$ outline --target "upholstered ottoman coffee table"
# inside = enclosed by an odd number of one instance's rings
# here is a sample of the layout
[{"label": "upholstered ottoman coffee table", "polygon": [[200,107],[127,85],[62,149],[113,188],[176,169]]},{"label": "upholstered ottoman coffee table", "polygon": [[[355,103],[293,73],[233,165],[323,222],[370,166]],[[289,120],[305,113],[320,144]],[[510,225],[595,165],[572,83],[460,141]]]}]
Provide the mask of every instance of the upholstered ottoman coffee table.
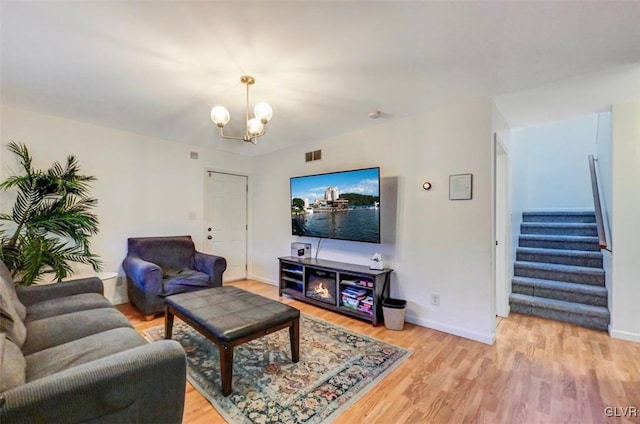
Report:
[{"label": "upholstered ottoman coffee table", "polygon": [[220,357],[222,393],[226,397],[231,393],[232,379],[233,351],[234,347],[265,335],[289,327],[292,361],[296,364],[299,360],[299,322],[300,312],[295,308],[235,287],[224,286],[186,293],[182,293],[166,297],[165,339],[171,339],[174,316],[177,316],[218,346]]}]

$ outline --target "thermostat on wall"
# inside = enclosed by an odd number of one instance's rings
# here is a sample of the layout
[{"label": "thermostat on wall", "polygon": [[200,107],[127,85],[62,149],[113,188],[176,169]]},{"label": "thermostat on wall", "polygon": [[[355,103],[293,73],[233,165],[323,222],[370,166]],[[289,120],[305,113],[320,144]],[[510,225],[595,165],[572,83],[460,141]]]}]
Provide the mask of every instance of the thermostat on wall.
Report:
[{"label": "thermostat on wall", "polygon": [[291,244],[291,256],[301,258],[311,258],[311,243],[300,243],[296,242]]}]

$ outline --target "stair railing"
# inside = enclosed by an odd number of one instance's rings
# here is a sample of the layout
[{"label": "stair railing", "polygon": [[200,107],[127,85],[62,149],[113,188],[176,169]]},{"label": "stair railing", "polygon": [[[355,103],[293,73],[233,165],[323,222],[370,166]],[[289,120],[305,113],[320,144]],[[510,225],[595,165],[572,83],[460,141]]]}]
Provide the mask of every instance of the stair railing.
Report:
[{"label": "stair railing", "polygon": [[589,155],[589,166],[591,178],[591,183],[594,203],[596,223],[600,249],[607,249],[607,242],[601,203],[598,184],[598,179],[596,171],[595,160],[594,155]]}]

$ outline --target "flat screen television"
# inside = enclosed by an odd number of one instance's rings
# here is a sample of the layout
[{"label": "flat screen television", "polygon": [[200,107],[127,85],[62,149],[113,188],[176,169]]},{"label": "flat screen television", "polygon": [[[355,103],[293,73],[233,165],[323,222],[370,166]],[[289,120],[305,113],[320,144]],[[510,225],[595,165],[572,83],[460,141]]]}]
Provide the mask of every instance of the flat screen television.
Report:
[{"label": "flat screen television", "polygon": [[375,243],[380,243],[380,176],[378,167],[296,177],[290,179],[292,235]]}]

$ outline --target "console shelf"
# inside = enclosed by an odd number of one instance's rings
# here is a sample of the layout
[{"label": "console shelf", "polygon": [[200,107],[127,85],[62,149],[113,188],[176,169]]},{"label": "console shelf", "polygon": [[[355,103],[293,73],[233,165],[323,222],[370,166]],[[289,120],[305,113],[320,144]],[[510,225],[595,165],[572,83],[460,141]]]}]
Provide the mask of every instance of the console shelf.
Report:
[{"label": "console shelf", "polygon": [[[389,297],[389,286],[392,269],[372,270],[365,266],[326,260],[291,257],[280,257],[279,290],[280,296],[285,295],[327,309],[372,322],[374,326],[382,321],[382,297]],[[313,284],[320,282],[322,290],[326,294],[326,298],[320,299],[313,293],[309,294]]]}]

